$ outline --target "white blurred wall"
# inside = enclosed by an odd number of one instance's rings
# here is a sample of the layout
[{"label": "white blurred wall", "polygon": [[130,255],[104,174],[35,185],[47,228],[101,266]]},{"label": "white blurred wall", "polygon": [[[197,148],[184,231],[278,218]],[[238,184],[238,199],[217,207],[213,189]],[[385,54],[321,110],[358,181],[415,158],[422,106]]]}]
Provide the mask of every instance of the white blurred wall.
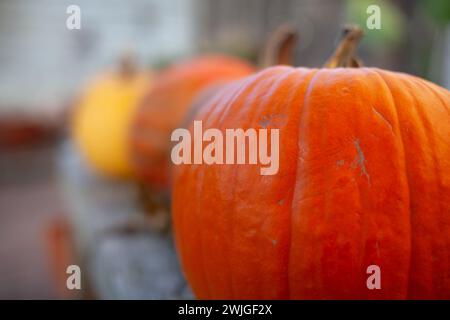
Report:
[{"label": "white blurred wall", "polygon": [[[102,0],[98,1],[86,0],[0,0],[0,113],[18,110],[28,112],[53,113],[62,107],[65,100],[73,95],[92,74],[113,63],[124,50],[131,49],[135,51],[142,63],[148,63],[166,57],[183,55],[192,52],[193,24],[194,17],[192,4],[194,0],[172,0],[168,1],[154,0]],[[66,25],[67,14],[66,9],[70,4],[78,5],[81,10],[81,30],[67,30]]]}]

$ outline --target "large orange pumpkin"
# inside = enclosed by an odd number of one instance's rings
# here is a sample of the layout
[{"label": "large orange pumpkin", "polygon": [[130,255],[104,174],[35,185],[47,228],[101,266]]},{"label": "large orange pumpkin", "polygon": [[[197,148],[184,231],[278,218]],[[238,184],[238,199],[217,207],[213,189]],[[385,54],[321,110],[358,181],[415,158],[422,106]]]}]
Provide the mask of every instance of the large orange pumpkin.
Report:
[{"label": "large orange pumpkin", "polygon": [[[438,86],[414,76],[372,68],[307,69],[280,66],[270,68],[227,87],[214,96],[194,119],[203,121],[203,130],[210,128],[278,128],[280,132],[280,166],[277,175],[262,176],[257,165],[180,165],[174,167],[173,194],[173,213],[176,242],[185,274],[197,297],[203,299],[361,299],[372,298],[391,299],[450,298],[450,92]],[[366,284],[369,265],[379,265],[381,273],[381,289],[369,290]],[[344,66],[351,65],[356,59],[348,59]]]},{"label": "large orange pumpkin", "polygon": [[171,144],[170,137],[171,131],[182,125],[191,105],[198,94],[207,87],[243,77],[253,72],[254,68],[247,63],[239,59],[226,56],[213,55],[200,57],[178,63],[161,73],[157,82],[140,106],[135,115],[131,132],[130,147],[133,160],[133,164],[137,177],[150,185],[158,187],[167,187],[169,183],[169,177],[170,161],[169,157]]}]

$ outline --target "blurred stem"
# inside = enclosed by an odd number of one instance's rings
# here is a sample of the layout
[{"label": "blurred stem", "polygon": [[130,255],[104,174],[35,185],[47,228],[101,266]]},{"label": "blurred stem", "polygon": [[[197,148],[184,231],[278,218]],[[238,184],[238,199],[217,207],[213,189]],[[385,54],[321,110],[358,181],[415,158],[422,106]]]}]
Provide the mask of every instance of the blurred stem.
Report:
[{"label": "blurred stem", "polygon": [[132,76],[136,73],[137,69],[136,58],[132,52],[128,51],[124,52],[119,61],[119,73],[125,78],[131,77]]},{"label": "blurred stem", "polygon": [[278,28],[270,35],[268,40],[263,50],[262,57],[260,61],[260,69],[265,68],[276,65],[293,65],[293,61],[294,49],[297,43],[298,39],[298,34],[292,26],[284,24]]}]

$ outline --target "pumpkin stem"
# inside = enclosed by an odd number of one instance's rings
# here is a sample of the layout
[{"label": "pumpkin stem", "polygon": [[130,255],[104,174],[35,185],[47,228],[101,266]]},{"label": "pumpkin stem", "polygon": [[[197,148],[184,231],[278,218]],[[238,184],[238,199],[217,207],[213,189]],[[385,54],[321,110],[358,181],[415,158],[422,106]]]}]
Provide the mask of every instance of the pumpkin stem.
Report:
[{"label": "pumpkin stem", "polygon": [[363,30],[359,27],[355,25],[348,25],[343,28],[342,37],[339,44],[332,55],[324,65],[325,68],[337,68],[341,67],[354,68],[362,67],[363,65],[359,59],[356,54],[357,45],[362,38],[364,34]]},{"label": "pumpkin stem", "polygon": [[170,201],[166,195],[160,192],[156,192],[149,187],[144,184],[139,182],[137,185],[138,189],[138,195],[140,204],[141,203],[146,214],[146,220],[150,229],[154,231],[159,231],[163,233],[169,231],[170,227]]},{"label": "pumpkin stem", "polygon": [[130,51],[125,51],[122,55],[119,60],[119,73],[125,78],[129,77],[135,74],[137,70],[136,59],[135,55]]},{"label": "pumpkin stem", "polygon": [[276,65],[292,65],[293,61],[293,52],[296,44],[298,40],[298,34],[294,27],[290,25],[284,24],[276,29],[269,37],[265,45],[260,61],[260,69]]}]

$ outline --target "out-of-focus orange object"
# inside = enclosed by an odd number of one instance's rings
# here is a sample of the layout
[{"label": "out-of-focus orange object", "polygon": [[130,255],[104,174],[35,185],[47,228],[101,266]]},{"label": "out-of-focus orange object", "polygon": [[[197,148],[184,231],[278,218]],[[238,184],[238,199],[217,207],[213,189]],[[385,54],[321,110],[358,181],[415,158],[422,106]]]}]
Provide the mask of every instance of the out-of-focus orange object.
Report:
[{"label": "out-of-focus orange object", "polygon": [[69,222],[65,216],[58,216],[51,221],[46,231],[45,237],[49,258],[50,264],[54,277],[54,281],[57,292],[61,298],[76,298],[78,290],[71,290],[67,289],[66,282],[69,275],[66,272],[68,266],[79,263],[75,248],[72,232]]},{"label": "out-of-focus orange object", "polygon": [[237,58],[217,55],[218,56],[204,56],[195,58],[191,60],[178,63],[169,68],[161,73],[151,92],[147,95],[134,118],[131,133],[131,149],[134,168],[139,179],[152,186],[167,188],[169,184],[170,152],[171,142],[170,137],[172,130],[183,125],[183,121],[190,110],[195,99],[202,91],[208,87],[240,78],[248,75],[255,71],[254,67],[242,60]]},{"label": "out-of-focus orange object", "polygon": [[1,119],[0,120],[0,148],[14,148],[24,146],[28,146],[40,143],[49,139],[55,136],[57,128],[54,126],[35,119],[30,119],[26,117],[16,116],[11,116]]}]

